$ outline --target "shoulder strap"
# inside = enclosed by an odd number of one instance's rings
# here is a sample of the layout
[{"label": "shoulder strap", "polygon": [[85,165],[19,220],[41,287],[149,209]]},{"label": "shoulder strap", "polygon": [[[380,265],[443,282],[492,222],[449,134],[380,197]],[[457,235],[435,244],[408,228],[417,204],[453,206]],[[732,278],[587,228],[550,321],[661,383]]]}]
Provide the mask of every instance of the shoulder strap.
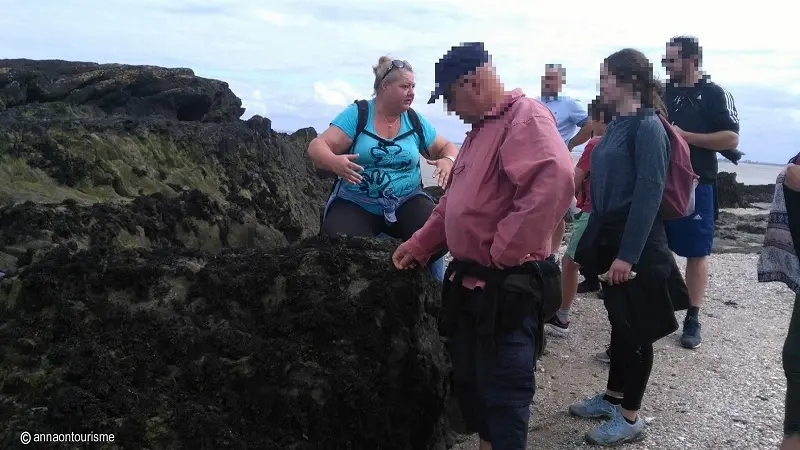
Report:
[{"label": "shoulder strap", "polygon": [[419,151],[427,157],[429,157],[424,134],[418,115],[413,108],[409,108],[407,112],[410,121],[413,129],[418,136],[419,140]]},{"label": "shoulder strap", "polygon": [[644,115],[638,112],[634,117],[634,118],[628,130],[627,137],[627,141],[626,139],[628,150],[635,162],[635,151],[636,139],[641,122],[644,120]]},{"label": "shoulder strap", "polygon": [[364,130],[368,119],[369,111],[369,106],[367,100],[357,100],[353,102],[357,105],[358,115],[355,133],[352,142],[350,149],[351,154],[353,152],[355,147],[356,141],[359,136]]}]

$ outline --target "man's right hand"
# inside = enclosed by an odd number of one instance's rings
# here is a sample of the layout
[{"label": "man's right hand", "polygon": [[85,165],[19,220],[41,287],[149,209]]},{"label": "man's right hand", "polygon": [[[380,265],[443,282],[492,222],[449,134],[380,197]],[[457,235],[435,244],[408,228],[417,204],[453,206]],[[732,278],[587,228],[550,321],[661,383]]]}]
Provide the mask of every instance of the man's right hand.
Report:
[{"label": "man's right hand", "polygon": [[412,256],[411,247],[407,241],[399,245],[392,255],[392,260],[395,267],[400,270],[405,270],[419,267],[420,265],[418,261]]},{"label": "man's right hand", "polygon": [[345,181],[353,184],[357,184],[361,182],[362,176],[356,171],[364,171],[363,167],[352,162],[360,156],[356,154],[343,154],[341,155],[334,155],[330,163],[331,170]]},{"label": "man's right hand", "polygon": [[790,189],[794,191],[800,191],[800,165],[793,164],[789,164],[787,167],[784,181],[784,185]]}]

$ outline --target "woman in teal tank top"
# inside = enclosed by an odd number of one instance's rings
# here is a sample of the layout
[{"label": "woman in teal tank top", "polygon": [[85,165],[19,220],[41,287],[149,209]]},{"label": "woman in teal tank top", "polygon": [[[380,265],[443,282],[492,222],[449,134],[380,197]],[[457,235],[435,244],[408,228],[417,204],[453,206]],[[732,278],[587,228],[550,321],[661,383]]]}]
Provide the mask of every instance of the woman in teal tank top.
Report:
[{"label": "woman in teal tank top", "polygon": [[[374,68],[374,98],[366,101],[366,121],[359,127],[359,109],[356,103],[350,105],[334,118],[329,127],[309,144],[308,153],[316,167],[333,172],[339,178],[325,206],[321,231],[323,235],[377,236],[382,234],[406,240],[426,222],[435,206],[434,200],[423,190],[420,166],[421,157],[425,157],[425,163],[436,166],[434,174],[442,188],[446,188],[447,180],[458,150],[454,144],[438,134],[428,120],[411,109],[415,94],[414,70],[407,61],[394,60],[384,56]],[[443,275],[443,259],[432,258],[432,269],[439,280]]]}]

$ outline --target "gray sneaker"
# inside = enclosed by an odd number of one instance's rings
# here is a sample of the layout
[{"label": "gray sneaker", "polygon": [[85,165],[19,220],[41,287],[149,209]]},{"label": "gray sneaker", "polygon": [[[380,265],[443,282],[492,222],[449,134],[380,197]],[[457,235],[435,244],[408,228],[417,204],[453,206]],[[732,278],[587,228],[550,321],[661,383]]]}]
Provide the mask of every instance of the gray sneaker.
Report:
[{"label": "gray sneaker", "polygon": [[595,358],[600,361],[606,363],[610,363],[610,345],[606,350],[599,352],[595,354]]},{"label": "gray sneaker", "polygon": [[683,330],[680,342],[683,347],[689,349],[696,349],[700,347],[702,341],[701,336],[701,325],[697,317],[687,315],[683,324]]},{"label": "gray sneaker", "polygon": [[569,413],[576,416],[586,418],[612,418],[614,415],[617,408],[611,403],[604,399],[605,393],[601,392],[592,397],[586,399],[581,402],[573,404],[569,406]]},{"label": "gray sneaker", "polygon": [[602,423],[593,429],[586,433],[585,437],[587,442],[591,444],[606,446],[614,446],[625,443],[642,441],[645,437],[644,430],[644,422],[640,415],[634,424],[629,424],[625,419],[621,412],[621,408],[616,408],[613,417],[609,420]]}]

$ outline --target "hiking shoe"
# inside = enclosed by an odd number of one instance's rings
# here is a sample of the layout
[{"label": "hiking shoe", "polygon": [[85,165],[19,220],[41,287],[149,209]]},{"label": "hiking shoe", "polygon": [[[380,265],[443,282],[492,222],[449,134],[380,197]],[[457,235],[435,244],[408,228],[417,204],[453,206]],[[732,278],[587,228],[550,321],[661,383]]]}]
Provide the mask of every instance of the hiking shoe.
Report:
[{"label": "hiking shoe", "polygon": [[697,349],[701,344],[701,325],[698,318],[694,316],[687,316],[684,322],[682,335],[680,340],[682,347],[689,349]]},{"label": "hiking shoe", "polygon": [[599,291],[600,287],[599,281],[586,279],[579,283],[577,287],[577,293],[585,293]]},{"label": "hiking shoe", "polygon": [[601,392],[594,396],[586,399],[581,402],[570,405],[568,409],[570,414],[580,417],[587,418],[613,418],[615,413],[617,410],[616,406],[604,399],[605,393]]},{"label": "hiking shoe", "polygon": [[615,408],[614,413],[611,419],[602,423],[593,429],[586,433],[585,437],[587,442],[591,444],[606,446],[613,446],[625,443],[642,441],[644,438],[644,422],[640,415],[632,425],[626,421],[619,408]]},{"label": "hiking shoe", "polygon": [[549,331],[553,334],[557,336],[564,336],[568,334],[569,330],[569,321],[565,322],[561,321],[556,314],[550,319],[545,323],[545,329]]},{"label": "hiking shoe", "polygon": [[595,356],[596,359],[602,362],[606,363],[610,363],[610,357],[611,359],[610,350],[610,346],[608,346],[605,351],[598,352]]}]

